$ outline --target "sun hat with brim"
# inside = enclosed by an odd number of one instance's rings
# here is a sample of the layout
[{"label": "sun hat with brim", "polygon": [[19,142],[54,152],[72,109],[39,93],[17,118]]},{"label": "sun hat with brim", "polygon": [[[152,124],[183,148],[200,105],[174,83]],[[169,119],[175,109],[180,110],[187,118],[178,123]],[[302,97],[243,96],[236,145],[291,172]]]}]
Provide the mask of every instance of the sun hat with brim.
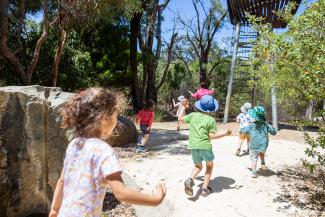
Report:
[{"label": "sun hat with brim", "polygon": [[185,97],[182,95],[178,97],[178,101],[182,102],[182,101]]},{"label": "sun hat with brim", "polygon": [[264,107],[260,106],[258,106],[254,107],[255,108],[249,110],[249,112],[248,112],[250,116],[258,122],[265,122],[266,120],[266,113]]},{"label": "sun hat with brim", "polygon": [[195,108],[196,108],[201,111],[204,112],[208,113],[212,112],[216,112],[217,111],[219,106],[218,101],[211,96],[209,95],[204,95],[199,101],[195,102]]},{"label": "sun hat with brim", "polygon": [[247,103],[244,103],[243,107],[242,105],[240,109],[242,113],[243,112],[245,114],[249,113],[248,112],[252,107],[251,103],[245,102]]}]

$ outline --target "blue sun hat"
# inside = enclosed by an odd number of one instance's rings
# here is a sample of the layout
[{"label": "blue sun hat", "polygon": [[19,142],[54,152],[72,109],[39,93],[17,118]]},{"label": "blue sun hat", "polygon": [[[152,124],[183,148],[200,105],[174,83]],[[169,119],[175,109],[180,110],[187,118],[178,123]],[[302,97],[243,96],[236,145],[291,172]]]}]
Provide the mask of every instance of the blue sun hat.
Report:
[{"label": "blue sun hat", "polygon": [[254,108],[249,110],[249,112],[248,112],[250,116],[254,119],[255,119],[256,122],[265,122],[266,120],[266,112],[264,108],[265,107],[259,106],[255,106]]},{"label": "blue sun hat", "polygon": [[209,95],[204,95],[200,100],[195,102],[195,108],[203,112],[211,113],[209,112],[215,112],[217,111],[219,106],[218,101],[211,96]]}]

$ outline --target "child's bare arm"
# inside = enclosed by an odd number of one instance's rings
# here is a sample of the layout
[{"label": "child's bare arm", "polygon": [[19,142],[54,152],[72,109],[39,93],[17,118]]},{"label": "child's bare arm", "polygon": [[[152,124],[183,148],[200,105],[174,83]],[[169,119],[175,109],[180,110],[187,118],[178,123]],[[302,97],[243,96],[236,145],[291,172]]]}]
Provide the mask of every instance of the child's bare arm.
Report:
[{"label": "child's bare arm", "polygon": [[213,133],[209,133],[209,137],[212,141],[212,139],[216,139],[221,138],[225,136],[230,136],[232,132],[232,131],[228,129],[227,131],[222,131]]},{"label": "child's bare arm", "polygon": [[172,100],[173,104],[174,107],[178,107],[178,104],[176,104],[174,99]]},{"label": "child's bare arm", "polygon": [[51,210],[49,214],[49,217],[56,217],[58,215],[59,209],[60,209],[63,197],[63,186],[64,184],[63,171],[62,171],[59,179],[56,185],[52,202],[51,206]]},{"label": "child's bare arm", "polygon": [[134,190],[125,186],[121,177],[121,173],[115,173],[107,177],[107,182],[109,185],[115,197],[120,201],[121,201],[133,204],[152,206],[156,206],[160,204],[164,198],[166,193],[166,189],[164,184],[160,184],[156,187],[157,193],[154,195],[144,194],[140,192]]}]

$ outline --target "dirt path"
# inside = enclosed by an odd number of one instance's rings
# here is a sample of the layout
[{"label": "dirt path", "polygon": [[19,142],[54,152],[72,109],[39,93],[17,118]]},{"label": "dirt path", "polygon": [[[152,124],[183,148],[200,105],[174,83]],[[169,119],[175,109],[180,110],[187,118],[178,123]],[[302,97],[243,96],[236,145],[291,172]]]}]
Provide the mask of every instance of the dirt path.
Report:
[{"label": "dirt path", "polygon": [[[251,217],[258,216],[272,217],[283,216],[313,216],[308,211],[297,208],[286,202],[283,196],[283,192],[287,189],[281,189],[280,179],[277,175],[279,170],[283,169],[284,166],[289,165],[293,166],[299,163],[304,156],[305,145],[304,144],[271,138],[270,144],[266,156],[266,160],[267,166],[271,169],[267,172],[258,172],[259,176],[257,179],[251,179],[249,155],[245,155],[240,157],[234,155],[236,148],[237,136],[232,136],[213,141],[213,150],[215,155],[213,176],[210,185],[213,190],[212,194],[205,198],[200,196],[200,189],[203,173],[198,178],[195,182],[194,197],[190,198],[184,193],[183,186],[183,182],[189,175],[192,168],[192,161],[190,153],[186,148],[188,131],[184,130],[180,132],[173,130],[166,130],[162,127],[156,126],[158,130],[152,134],[149,144],[151,154],[148,158],[123,159],[125,171],[136,181],[137,185],[145,191],[149,192],[153,189],[154,185],[160,181],[165,181],[168,190],[165,202],[158,209],[142,207],[141,216],[156,217],[162,216],[179,217],[199,216],[212,217],[247,216]],[[167,127],[170,129],[172,125]]]}]

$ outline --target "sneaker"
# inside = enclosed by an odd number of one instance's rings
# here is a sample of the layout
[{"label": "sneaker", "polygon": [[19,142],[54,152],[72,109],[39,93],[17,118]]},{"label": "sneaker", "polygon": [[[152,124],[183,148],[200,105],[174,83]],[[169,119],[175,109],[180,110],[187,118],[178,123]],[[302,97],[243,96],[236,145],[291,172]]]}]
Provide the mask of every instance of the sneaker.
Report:
[{"label": "sneaker", "polygon": [[190,178],[188,178],[188,179],[184,181],[184,187],[185,187],[184,189],[186,194],[190,196],[193,196],[193,191],[194,181]]},{"label": "sneaker", "polygon": [[177,130],[178,131],[180,131],[180,127],[178,125]]},{"label": "sneaker", "polygon": [[257,178],[257,173],[258,172],[254,171],[252,173],[252,178]]},{"label": "sneaker", "polygon": [[240,151],[242,150],[238,149],[237,150],[235,154],[236,156],[240,156]]},{"label": "sneaker", "polygon": [[262,165],[261,166],[260,170],[268,170],[268,167],[264,164]]},{"label": "sneaker", "polygon": [[246,153],[249,154],[249,149],[248,150],[247,148]]},{"label": "sneaker", "polygon": [[137,153],[142,153],[146,151],[144,146],[138,146],[136,150]]},{"label": "sneaker", "polygon": [[201,196],[204,196],[205,197],[209,195],[212,191],[212,190],[209,186],[206,188],[202,188]]}]

